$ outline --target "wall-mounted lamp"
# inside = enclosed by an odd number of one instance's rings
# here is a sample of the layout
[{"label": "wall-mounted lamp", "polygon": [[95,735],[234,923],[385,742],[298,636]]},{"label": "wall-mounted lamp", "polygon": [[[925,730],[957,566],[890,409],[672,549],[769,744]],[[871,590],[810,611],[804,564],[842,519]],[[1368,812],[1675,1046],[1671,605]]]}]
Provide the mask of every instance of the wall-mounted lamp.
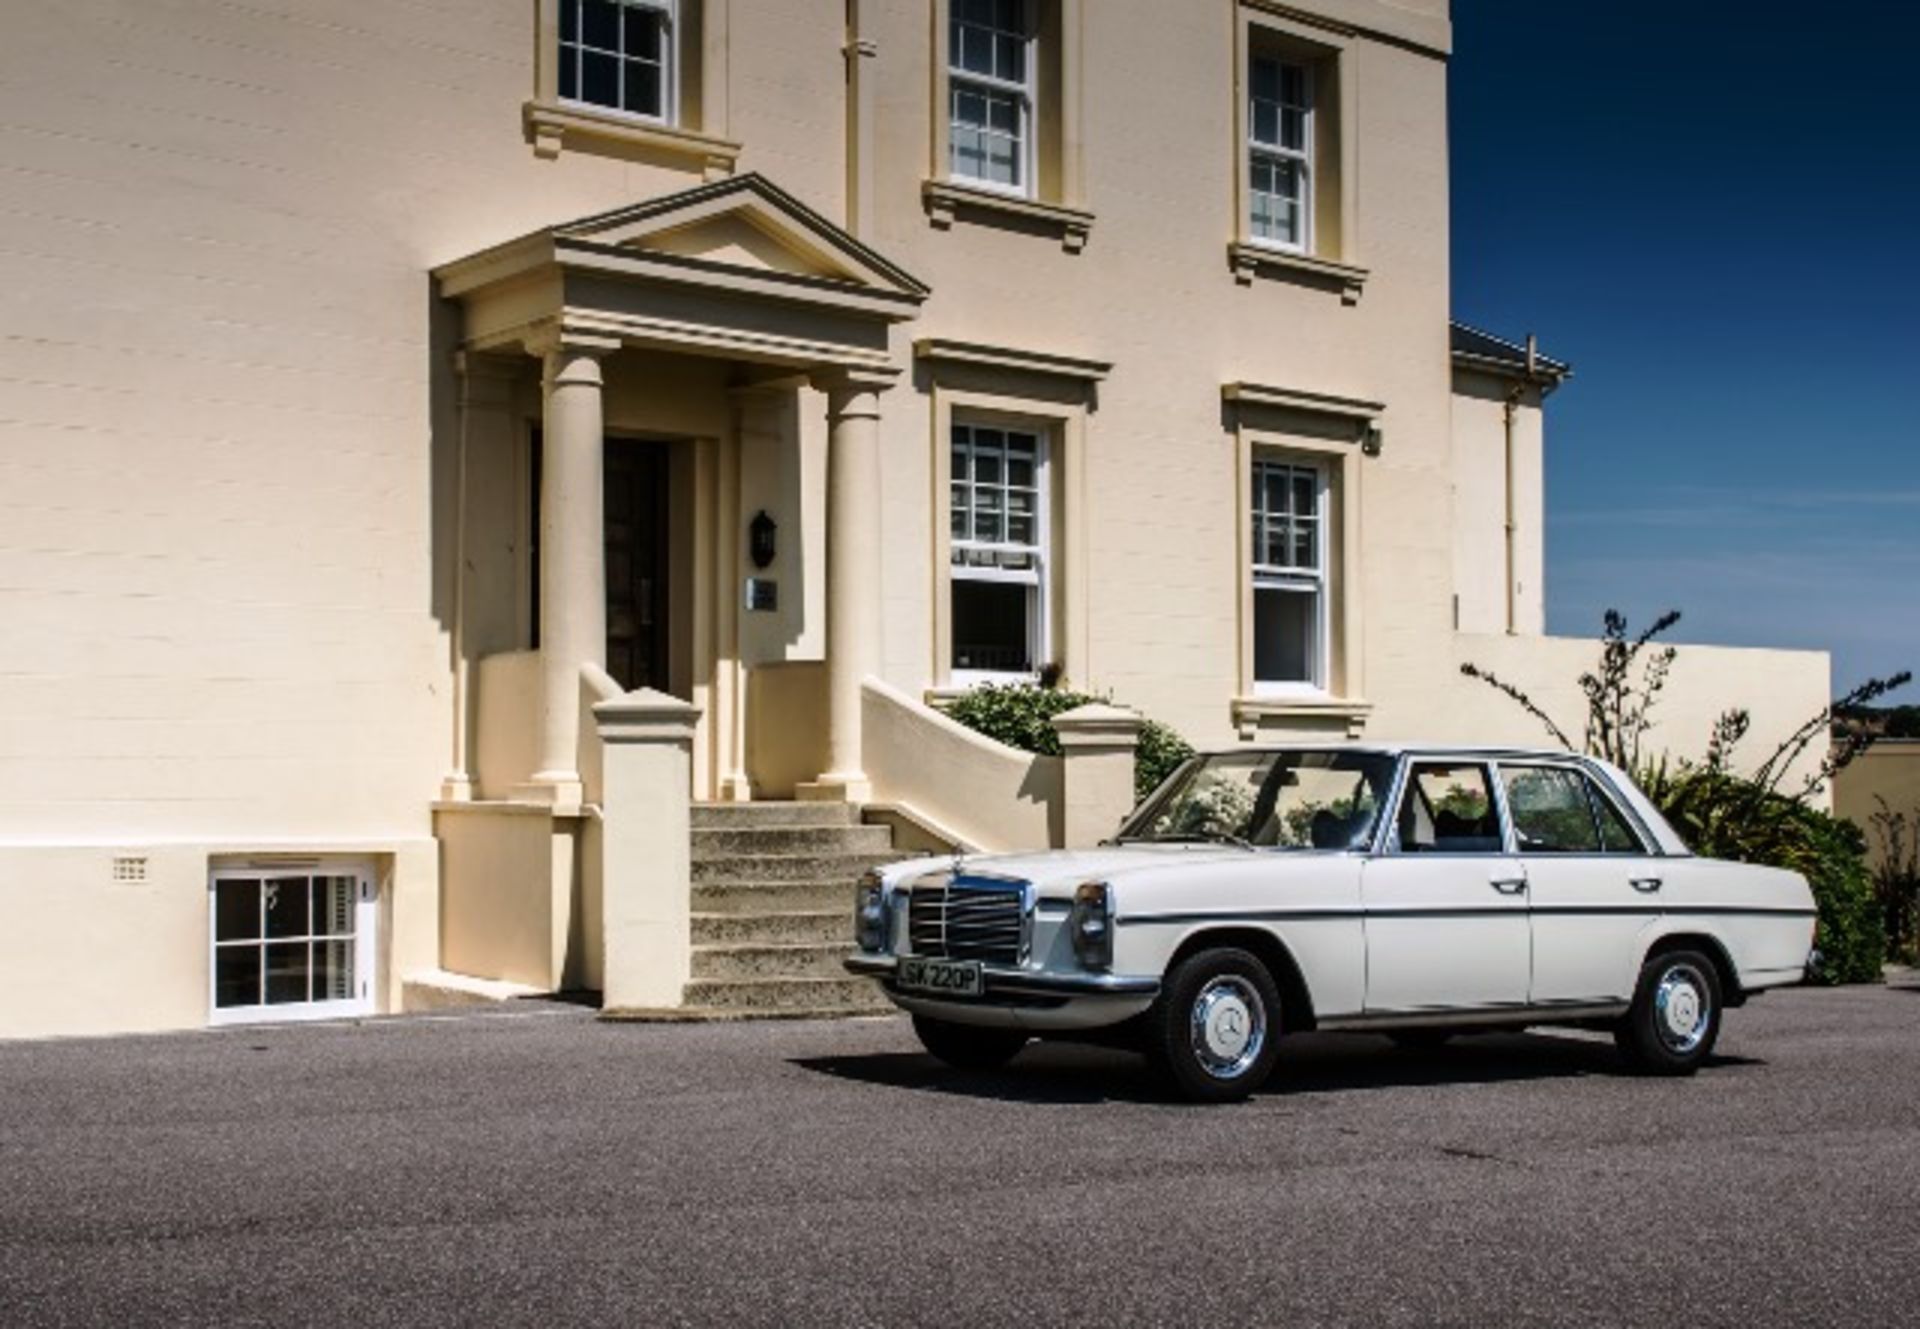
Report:
[{"label": "wall-mounted lamp", "polygon": [[1378,456],[1382,450],[1383,435],[1380,425],[1370,423],[1363,430],[1361,438],[1361,448],[1364,455],[1369,456]]},{"label": "wall-mounted lamp", "polygon": [[749,524],[749,556],[756,569],[764,570],[772,564],[777,554],[777,525],[765,510],[760,510]]}]

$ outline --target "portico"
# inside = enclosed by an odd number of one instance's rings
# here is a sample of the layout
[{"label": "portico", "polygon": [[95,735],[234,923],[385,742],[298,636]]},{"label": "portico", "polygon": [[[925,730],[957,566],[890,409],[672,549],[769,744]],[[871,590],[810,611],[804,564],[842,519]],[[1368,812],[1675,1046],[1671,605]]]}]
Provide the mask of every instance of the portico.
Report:
[{"label": "portico", "polygon": [[[825,735],[817,770],[795,790],[799,797],[863,801],[870,793],[861,750],[861,682],[880,668],[881,402],[901,373],[889,347],[891,326],[914,317],[928,288],[760,176],[748,175],[537,232],[437,269],[440,293],[460,306],[463,391],[455,740],[445,797],[537,802],[567,816],[596,799],[583,672],[603,673],[608,663],[608,495],[604,456],[623,423],[633,446],[672,448],[666,518],[685,566],[672,569],[666,632],[677,640],[671,677],[646,680],[702,707],[693,773],[697,797],[741,799],[751,794],[745,771],[745,676],[739,658],[747,520],[741,508],[743,440],[758,431],[817,432],[821,423],[786,418],[824,396],[824,578],[805,568],[781,587],[801,615],[809,580],[823,585]],[[531,691],[538,722],[518,745],[482,728],[517,723],[497,702],[505,678]],[[537,431],[531,480],[499,461],[529,429]],[[516,750],[522,771],[503,779],[504,766],[479,754]],[[516,580],[525,586],[517,641],[508,605]],[[490,395],[473,388],[476,376],[503,385]],[[500,520],[525,523],[517,544]],[[526,502],[497,493],[524,483]],[[797,550],[803,532],[788,529],[784,538]]]}]

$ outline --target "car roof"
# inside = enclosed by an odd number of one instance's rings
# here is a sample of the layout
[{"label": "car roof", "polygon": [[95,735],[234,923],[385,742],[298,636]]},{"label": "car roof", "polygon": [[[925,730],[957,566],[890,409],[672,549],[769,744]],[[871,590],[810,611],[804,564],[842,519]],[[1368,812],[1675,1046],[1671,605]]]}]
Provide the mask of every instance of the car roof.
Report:
[{"label": "car roof", "polygon": [[1482,759],[1585,761],[1592,760],[1584,754],[1560,748],[1430,742],[1407,740],[1330,740],[1246,744],[1202,750],[1202,755],[1228,755],[1236,753],[1270,753],[1308,751],[1371,753],[1392,756],[1410,755],[1425,757],[1470,757]]}]

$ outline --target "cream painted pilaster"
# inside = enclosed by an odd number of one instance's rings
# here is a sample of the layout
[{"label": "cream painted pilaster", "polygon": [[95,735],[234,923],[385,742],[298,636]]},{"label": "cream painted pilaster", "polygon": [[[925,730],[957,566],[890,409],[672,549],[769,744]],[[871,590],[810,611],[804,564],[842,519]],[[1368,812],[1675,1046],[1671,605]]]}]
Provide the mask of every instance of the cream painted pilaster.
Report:
[{"label": "cream painted pilaster", "polygon": [[506,420],[513,405],[518,377],[514,361],[462,351],[455,354],[455,370],[458,381],[458,421],[455,448],[453,585],[449,633],[452,673],[452,737],[449,770],[442,780],[441,800],[462,803],[473,798],[471,755],[475,719],[472,708],[467,604],[469,588],[470,454],[477,416],[492,424]]},{"label": "cream painted pilaster", "polygon": [[578,807],[583,793],[579,763],[582,665],[604,667],[606,635],[604,547],[603,447],[604,443],[603,358],[618,345],[612,340],[555,333],[530,347],[543,357],[543,438],[540,516],[540,648],[543,683],[542,759],[530,792],[562,808]]},{"label": "cream painted pilaster", "polygon": [[798,790],[799,798],[864,802],[872,796],[862,757],[861,682],[879,669],[881,656],[880,393],[893,385],[895,374],[846,370],[822,374],[815,383],[827,396],[829,405],[827,555],[828,770]]}]

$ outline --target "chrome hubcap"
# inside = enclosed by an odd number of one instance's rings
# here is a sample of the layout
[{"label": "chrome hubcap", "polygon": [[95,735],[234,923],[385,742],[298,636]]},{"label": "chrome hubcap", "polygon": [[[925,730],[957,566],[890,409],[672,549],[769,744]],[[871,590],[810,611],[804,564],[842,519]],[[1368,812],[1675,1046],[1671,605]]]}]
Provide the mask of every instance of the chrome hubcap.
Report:
[{"label": "chrome hubcap", "polygon": [[1710,988],[1705,978],[1690,964],[1675,964],[1662,973],[1654,991],[1654,1025],[1662,1043],[1674,1053],[1688,1053],[1698,1048],[1707,1034],[1711,1020]]},{"label": "chrome hubcap", "polygon": [[1267,1016],[1258,990],[1246,979],[1237,975],[1223,975],[1208,982],[1197,995],[1191,1013],[1191,1045],[1201,1069],[1216,1079],[1231,1080],[1245,1073],[1259,1056],[1267,1037]]}]

